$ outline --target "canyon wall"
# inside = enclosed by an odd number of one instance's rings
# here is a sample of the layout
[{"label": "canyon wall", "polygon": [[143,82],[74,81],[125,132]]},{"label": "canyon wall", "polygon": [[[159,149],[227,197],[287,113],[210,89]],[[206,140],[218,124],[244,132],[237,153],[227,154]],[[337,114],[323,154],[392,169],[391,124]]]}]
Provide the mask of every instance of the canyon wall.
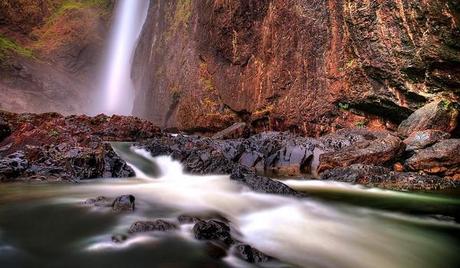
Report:
[{"label": "canyon wall", "polygon": [[114,4],[114,0],[1,0],[0,5],[0,109],[16,112],[58,112],[66,114],[85,113],[90,105],[91,97],[97,86],[99,67],[110,22],[111,12]]},{"label": "canyon wall", "polygon": [[148,18],[134,59],[135,65],[132,75],[137,89],[134,113],[162,126],[203,132],[220,130],[237,121],[246,121],[256,130],[290,130],[309,135],[317,135],[352,126],[366,126],[370,128],[393,128],[416,109],[434,99],[441,97],[458,102],[460,91],[460,3],[454,0],[378,0],[374,1],[338,0],[157,0],[151,2]]}]

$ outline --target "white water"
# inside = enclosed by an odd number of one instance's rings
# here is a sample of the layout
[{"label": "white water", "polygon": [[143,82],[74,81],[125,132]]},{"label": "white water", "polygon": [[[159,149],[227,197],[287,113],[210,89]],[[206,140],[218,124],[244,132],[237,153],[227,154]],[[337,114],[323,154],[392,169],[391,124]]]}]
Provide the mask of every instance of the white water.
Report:
[{"label": "white water", "polygon": [[[140,180],[128,183],[92,186],[87,186],[86,192],[95,192],[113,196],[118,194],[131,193],[147,207],[161,204],[186,214],[201,213],[212,211],[217,212],[229,219],[232,225],[240,234],[238,239],[252,245],[262,251],[286,262],[302,267],[352,267],[361,268],[374,267],[379,268],[396,267],[413,268],[434,267],[449,267],[449,262],[455,254],[456,247],[445,237],[429,231],[430,227],[438,227],[448,224],[444,222],[412,216],[344,205],[338,206],[310,199],[298,199],[274,195],[255,193],[232,181],[226,176],[193,176],[183,173],[181,164],[168,157],[151,158],[145,151],[131,149],[127,154],[135,154],[155,162],[161,169],[162,176],[158,178],[151,178],[143,172]],[[298,188],[318,187],[343,189],[390,197],[398,194],[390,191],[370,190],[324,182],[290,183]],[[110,242],[105,241],[89,244],[88,249],[95,250],[102,248],[106,250]],[[118,229],[126,229],[135,220],[129,216]],[[136,236],[129,244],[148,240],[148,234],[143,237]],[[227,258],[230,265],[239,266],[233,258]],[[453,228],[459,228],[455,223],[447,223]],[[414,199],[419,200],[420,196],[414,195]],[[440,199],[432,202],[444,202]],[[410,198],[411,194],[403,194]]]},{"label": "white water", "polygon": [[134,89],[131,77],[131,73],[133,57],[144,22],[146,18],[149,4],[149,0],[118,0],[116,8],[114,22],[109,43],[107,56],[105,62],[101,86],[93,108],[95,113],[115,114],[124,115],[131,115],[133,107],[134,97]]}]

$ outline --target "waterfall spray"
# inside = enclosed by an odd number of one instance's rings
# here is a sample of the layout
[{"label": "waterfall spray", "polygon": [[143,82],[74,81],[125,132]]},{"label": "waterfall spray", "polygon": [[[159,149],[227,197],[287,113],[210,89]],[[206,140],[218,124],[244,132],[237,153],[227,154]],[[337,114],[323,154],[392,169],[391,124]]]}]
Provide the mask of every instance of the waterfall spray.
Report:
[{"label": "waterfall spray", "polygon": [[149,0],[118,0],[116,8],[114,22],[108,47],[107,57],[105,62],[101,87],[95,109],[95,113],[130,115],[132,111],[134,98],[134,89],[130,74],[131,70],[133,57],[142,28],[146,18],[149,4]]}]

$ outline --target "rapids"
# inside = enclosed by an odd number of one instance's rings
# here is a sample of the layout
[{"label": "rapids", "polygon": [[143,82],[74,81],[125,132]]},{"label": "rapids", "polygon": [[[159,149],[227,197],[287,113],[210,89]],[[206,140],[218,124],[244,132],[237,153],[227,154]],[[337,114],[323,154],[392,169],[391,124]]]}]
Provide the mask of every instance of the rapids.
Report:
[{"label": "rapids", "polygon": [[[216,213],[229,219],[235,237],[284,263],[268,263],[265,267],[377,267],[425,268],[438,267],[458,267],[460,260],[458,255],[460,227],[458,223],[459,200],[443,194],[404,193],[371,189],[341,183],[314,181],[285,181],[290,187],[309,194],[310,198],[300,199],[252,192],[242,185],[230,180],[228,176],[195,176],[184,173],[181,164],[166,156],[154,158],[145,151],[121,143],[113,145],[118,154],[136,169],[137,178],[86,182],[79,185],[3,185],[0,189],[0,267],[86,267],[250,267],[231,255],[222,261],[213,260],[205,255],[202,244],[193,238],[191,227],[186,225],[173,234],[149,233],[137,235],[120,244],[111,242],[111,235],[125,232],[134,221],[160,218],[174,220],[179,214],[200,215]],[[136,211],[131,214],[119,214],[79,206],[80,202],[88,198],[102,195],[113,197],[123,194],[133,194],[136,198]]]}]

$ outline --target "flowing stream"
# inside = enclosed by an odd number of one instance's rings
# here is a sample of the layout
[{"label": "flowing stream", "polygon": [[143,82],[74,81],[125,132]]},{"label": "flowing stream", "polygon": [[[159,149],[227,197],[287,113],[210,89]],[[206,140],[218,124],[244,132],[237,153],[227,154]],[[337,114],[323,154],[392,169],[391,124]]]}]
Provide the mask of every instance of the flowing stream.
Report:
[{"label": "flowing stream", "polygon": [[93,105],[94,113],[99,113],[125,115],[131,115],[133,107],[134,97],[134,90],[131,78],[132,61],[141,31],[147,16],[149,0],[118,0],[115,9],[114,21],[104,68],[101,89],[96,98],[97,102]]},{"label": "flowing stream", "polygon": [[[181,164],[168,157],[153,158],[146,152],[124,144],[113,144],[115,150],[135,168],[138,178],[98,180],[75,185],[0,185],[0,267],[252,267],[230,255],[222,260],[211,259],[206,253],[202,242],[195,240],[191,232],[192,225],[183,225],[180,230],[169,233],[146,233],[133,236],[120,245],[111,241],[112,234],[125,233],[133,222],[140,220],[165,219],[176,221],[178,214],[201,215],[218,214],[228,219],[236,238],[280,260],[283,263],[267,263],[264,267],[345,267],[349,268],[386,267],[416,268],[441,267],[460,267],[460,249],[459,200],[452,194],[422,194],[404,193],[371,189],[345,184],[316,181],[285,181],[291,187],[309,194],[308,198],[300,199],[252,192],[242,185],[230,180],[228,176],[194,176],[183,173]],[[83,200],[101,195],[115,197],[122,194],[133,194],[136,198],[136,209],[134,213],[117,214],[112,211],[81,206]],[[151,176],[154,164],[162,170],[158,179]]]}]

